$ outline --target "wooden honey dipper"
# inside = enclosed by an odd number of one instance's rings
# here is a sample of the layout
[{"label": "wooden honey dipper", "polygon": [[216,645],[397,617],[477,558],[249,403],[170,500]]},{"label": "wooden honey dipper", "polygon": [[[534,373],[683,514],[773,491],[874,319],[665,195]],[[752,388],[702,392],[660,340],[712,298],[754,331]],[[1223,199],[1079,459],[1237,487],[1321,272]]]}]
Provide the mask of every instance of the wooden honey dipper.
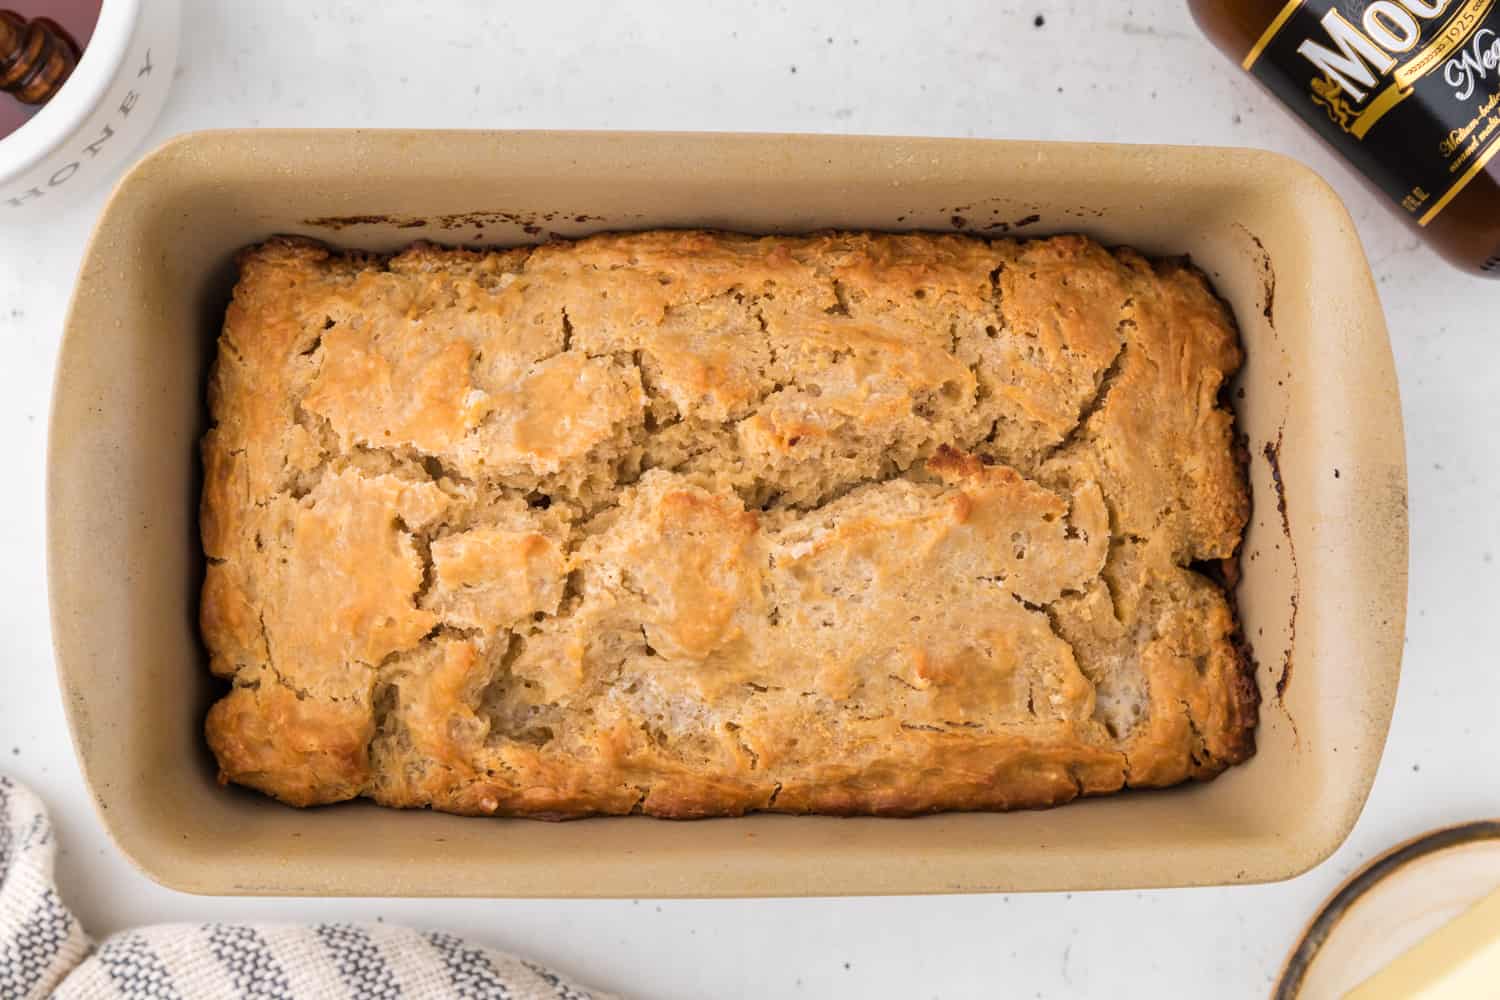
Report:
[{"label": "wooden honey dipper", "polygon": [[13,11],[0,9],[0,91],[8,93],[24,104],[43,105],[56,94],[77,64],[80,54],[78,46],[61,26],[49,18],[39,17],[29,21]]}]

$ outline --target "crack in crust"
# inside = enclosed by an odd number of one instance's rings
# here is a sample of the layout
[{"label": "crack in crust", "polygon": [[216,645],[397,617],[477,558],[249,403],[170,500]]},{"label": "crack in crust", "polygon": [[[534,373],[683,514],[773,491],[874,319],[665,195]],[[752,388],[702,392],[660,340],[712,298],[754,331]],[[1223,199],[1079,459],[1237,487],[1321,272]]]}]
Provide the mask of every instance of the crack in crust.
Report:
[{"label": "crack in crust", "polygon": [[364,795],[390,805],[554,818],[602,812],[688,817],[760,810],[888,814],[1051,805],[1087,795],[1211,776],[1252,753],[1257,696],[1225,590],[1192,567],[1235,555],[1249,504],[1220,388],[1241,361],[1231,319],[1195,271],[1067,236],[1025,243],[927,235],[758,238],[702,233],[643,233],[489,254],[419,246],[391,258],[335,254],[309,242],[277,241],[246,251],[211,383],[202,530],[208,566],[201,617],[215,672],[235,681],[206,724],[223,776],[299,805]]}]

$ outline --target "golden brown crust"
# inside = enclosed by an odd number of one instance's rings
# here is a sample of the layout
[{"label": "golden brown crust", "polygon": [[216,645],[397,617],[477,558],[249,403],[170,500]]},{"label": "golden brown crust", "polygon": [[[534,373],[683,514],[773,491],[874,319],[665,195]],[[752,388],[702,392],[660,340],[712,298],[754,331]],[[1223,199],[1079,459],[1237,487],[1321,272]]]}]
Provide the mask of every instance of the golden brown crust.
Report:
[{"label": "golden brown crust", "polygon": [[201,528],[209,563],[200,616],[214,671],[234,683],[205,725],[223,776],[300,806],[367,795],[385,804],[467,813],[561,817],[601,812],[693,817],[761,810],[880,815],[1055,805],[1080,796],[1209,777],[1252,754],[1257,692],[1225,590],[1192,567],[1235,556],[1249,503],[1221,390],[1241,362],[1231,318],[1196,271],[1068,236],[1024,243],[954,236],[841,234],[760,238],[699,232],[647,232],[487,254],[417,246],[386,260],[280,239],[244,252],[211,383]]}]

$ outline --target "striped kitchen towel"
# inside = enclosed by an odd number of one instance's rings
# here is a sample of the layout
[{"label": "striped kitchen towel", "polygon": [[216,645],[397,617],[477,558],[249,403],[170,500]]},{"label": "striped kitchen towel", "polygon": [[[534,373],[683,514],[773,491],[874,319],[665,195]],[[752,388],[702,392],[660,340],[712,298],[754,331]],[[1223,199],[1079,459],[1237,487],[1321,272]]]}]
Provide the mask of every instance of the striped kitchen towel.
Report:
[{"label": "striped kitchen towel", "polygon": [[386,1000],[390,998],[462,998],[466,1000],[609,1000],[608,996],[580,986],[539,965],[478,946],[441,931],[427,932],[381,924],[171,924],[121,932],[95,945],[59,897],[53,877],[56,846],[50,822],[39,800],[25,787],[0,774],[0,999],[19,1000],[50,997],[62,1000]]}]

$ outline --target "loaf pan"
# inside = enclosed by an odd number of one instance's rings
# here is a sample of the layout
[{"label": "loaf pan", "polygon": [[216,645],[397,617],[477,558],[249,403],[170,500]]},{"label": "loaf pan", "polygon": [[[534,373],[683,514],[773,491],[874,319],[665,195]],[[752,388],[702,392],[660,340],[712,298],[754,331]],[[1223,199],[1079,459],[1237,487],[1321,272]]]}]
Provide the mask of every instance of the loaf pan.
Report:
[{"label": "loaf pan", "polygon": [[[1294,876],[1328,856],[1353,827],[1374,777],[1396,694],[1404,624],[1408,536],[1402,423],[1390,347],[1368,267],[1349,216],[1335,194],[1309,170],[1276,154],[1230,149],[784,135],[236,130],[179,137],[144,159],[113,193],[85,255],[61,348],[51,423],[47,500],[50,598],[60,684],[76,749],[102,821],[123,851],[150,876],[177,889],[216,894],[576,897],[768,896],[1137,888],[1268,881]],[[1263,697],[1256,757],[1208,784],[1092,799],[1049,811],[896,819],[765,816],[681,823],[629,817],[554,823],[391,811],[360,802],[302,811],[217,783],[201,724],[216,691],[194,626],[202,567],[195,526],[205,375],[234,274],[234,251],[274,234],[301,234],[341,246],[389,251],[415,240],[505,246],[612,229],[707,227],[763,233],[843,228],[1032,235],[1077,231],[1153,254],[1189,254],[1235,310],[1248,354],[1232,393],[1249,455],[1254,506],[1237,597]]]}]

